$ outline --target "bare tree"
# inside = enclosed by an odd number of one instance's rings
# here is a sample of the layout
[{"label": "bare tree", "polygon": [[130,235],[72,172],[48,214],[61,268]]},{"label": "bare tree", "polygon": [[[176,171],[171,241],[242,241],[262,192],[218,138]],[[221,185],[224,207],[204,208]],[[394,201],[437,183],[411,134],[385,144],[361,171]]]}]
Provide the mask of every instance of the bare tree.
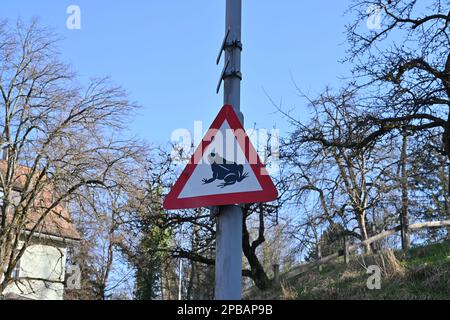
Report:
[{"label": "bare tree", "polygon": [[[344,139],[348,139],[352,141],[360,141],[365,134],[350,119],[358,118],[361,112],[356,106],[357,98],[355,91],[346,89],[335,95],[328,89],[315,100],[308,99],[312,109],[311,120],[306,122],[299,121],[288,114],[284,113],[288,118],[293,129],[288,139],[283,142],[283,160],[287,162],[292,169],[290,178],[295,186],[291,191],[299,202],[308,202],[309,196],[318,200],[311,202],[315,208],[312,215],[307,216],[306,223],[312,232],[319,225],[340,223],[344,228],[346,236],[351,236],[361,241],[366,240],[376,232],[377,227],[392,217],[385,209],[386,216],[382,217],[381,221],[377,221],[377,212],[382,212],[384,203],[396,187],[395,180],[388,179],[388,175],[392,176],[395,166],[398,161],[395,157],[398,153],[394,152],[396,145],[384,143],[381,147],[373,144],[354,149],[339,145],[329,144],[328,141],[338,141]],[[366,252],[372,249],[367,244]],[[317,238],[314,233],[312,238]]]},{"label": "bare tree", "polygon": [[[402,0],[393,1],[389,0],[355,0],[349,11],[356,17],[353,23],[347,26],[347,31],[349,44],[348,61],[353,63],[353,76],[361,94],[358,105],[365,108],[365,114],[349,118],[364,135],[358,140],[352,140],[350,136],[343,136],[333,140],[322,139],[323,144],[359,148],[377,141],[397,130],[404,128],[410,132],[428,132],[438,129],[442,136],[442,144],[438,147],[440,152],[448,157],[450,156],[450,123],[449,119],[450,93],[450,43],[449,37],[450,7],[448,1],[432,0],[419,4],[418,1]],[[367,19],[372,15],[381,15],[380,26],[370,31],[366,26]],[[424,12],[419,17],[418,12]]]},{"label": "bare tree", "polygon": [[[407,248],[409,244],[408,230],[410,205],[409,199],[411,191],[409,187],[408,164],[408,135],[415,138],[414,148],[432,150],[449,158],[450,107],[450,44],[449,37],[450,7],[448,2],[433,0],[426,3],[415,1],[355,0],[349,10],[355,17],[354,22],[347,26],[347,33],[349,45],[347,62],[353,63],[353,79],[351,85],[346,90],[357,96],[352,102],[357,111],[345,114],[346,129],[335,132],[328,130],[328,135],[318,126],[302,126],[310,142],[314,142],[329,150],[347,150],[342,155],[346,159],[345,153],[362,154],[376,146],[380,147],[395,143],[399,136],[404,136],[398,164],[399,171],[395,174],[391,172],[383,175],[393,178],[398,182],[397,186],[391,185],[389,194],[396,194],[395,188],[401,191],[401,208],[395,210],[400,213],[403,247]],[[374,16],[380,16],[380,25],[371,29],[367,27],[367,20]],[[352,209],[365,208],[364,204],[356,200]],[[352,172],[345,172],[340,168],[341,176],[352,178]],[[342,104],[332,109],[333,112],[342,112]],[[441,135],[441,144],[432,139],[437,134]],[[388,194],[383,191],[380,200],[387,200]],[[396,209],[396,201],[391,201],[390,207]],[[365,228],[359,219],[360,231]],[[350,185],[343,179],[344,186]],[[348,190],[358,190],[353,187]]]},{"label": "bare tree", "polygon": [[[429,145],[424,148],[421,143],[413,144],[414,139],[411,139],[411,149],[409,157],[409,168],[408,172],[409,182],[408,187],[410,191],[409,204],[410,215],[415,219],[421,221],[427,221],[446,220],[450,217],[448,184],[449,170],[447,157],[438,152],[434,145],[440,145],[440,137],[437,132],[435,135],[428,137]],[[436,229],[431,229],[424,239],[427,240],[433,239],[436,241],[440,240],[450,235],[449,228],[443,235],[442,230]]]},{"label": "bare tree", "polygon": [[57,37],[34,21],[27,25],[20,21],[15,25],[5,22],[0,25],[0,92],[2,111],[0,118],[1,133],[0,142],[5,153],[1,162],[0,187],[3,194],[0,216],[0,293],[11,283],[13,270],[36,233],[45,231],[44,225],[65,221],[69,218],[61,215],[61,209],[74,199],[83,188],[110,188],[116,184],[109,173],[117,166],[137,152],[135,142],[124,139],[119,132],[135,105],[129,102],[125,91],[107,79],[93,79],[85,87],[78,85],[75,74],[61,61],[57,51]]}]

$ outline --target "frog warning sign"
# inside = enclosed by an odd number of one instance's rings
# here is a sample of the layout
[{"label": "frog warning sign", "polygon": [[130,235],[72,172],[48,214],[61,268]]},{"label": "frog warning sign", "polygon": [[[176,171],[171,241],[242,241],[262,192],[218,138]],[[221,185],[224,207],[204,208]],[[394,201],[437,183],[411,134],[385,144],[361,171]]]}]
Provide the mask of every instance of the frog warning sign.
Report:
[{"label": "frog warning sign", "polygon": [[164,208],[170,210],[234,204],[272,201],[277,198],[278,193],[265,167],[259,157],[236,114],[231,105],[225,105],[220,111],[216,118],[181,175],[174,185],[164,201]]}]

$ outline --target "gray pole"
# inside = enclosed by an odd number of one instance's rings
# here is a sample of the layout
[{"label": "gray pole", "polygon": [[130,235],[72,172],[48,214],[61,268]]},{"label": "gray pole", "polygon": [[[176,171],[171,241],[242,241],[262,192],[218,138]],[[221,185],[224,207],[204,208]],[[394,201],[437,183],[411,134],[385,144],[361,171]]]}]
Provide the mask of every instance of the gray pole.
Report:
[{"label": "gray pole", "polygon": [[[215,292],[215,300],[241,300],[242,273],[242,231],[243,215],[242,208],[237,205],[220,206],[217,218],[216,231]],[[229,35],[227,43],[225,47],[225,63],[229,60],[229,66],[224,78],[224,104],[232,105],[243,125],[243,116],[240,110],[240,86],[241,78],[240,74],[241,64],[241,22],[242,0],[226,0],[226,33],[229,29]]]},{"label": "gray pole", "polygon": [[[179,265],[179,281],[178,296],[178,300],[182,300],[182,279],[183,273],[182,275],[183,261],[181,257],[180,256]],[[181,225],[180,239],[181,245],[182,247],[183,241],[183,225]]]},{"label": "gray pole", "polygon": [[178,300],[182,300],[182,266],[183,268],[182,262],[182,258],[180,258],[179,265],[179,281],[178,296]]}]

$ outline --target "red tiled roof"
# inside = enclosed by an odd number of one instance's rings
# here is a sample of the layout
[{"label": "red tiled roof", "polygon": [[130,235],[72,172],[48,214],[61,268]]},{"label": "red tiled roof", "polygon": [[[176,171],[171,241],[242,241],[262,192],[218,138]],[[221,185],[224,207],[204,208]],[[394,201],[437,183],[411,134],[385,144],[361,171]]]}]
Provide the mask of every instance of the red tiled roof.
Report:
[{"label": "red tiled roof", "polygon": [[[43,234],[76,240],[80,240],[81,237],[71,220],[70,214],[67,208],[64,204],[59,204],[48,214],[35,230],[35,234]],[[52,202],[53,193],[50,187],[46,187],[41,194],[35,201],[35,206],[40,208],[29,212],[27,216],[26,228],[29,232],[40,219],[45,209],[51,206]],[[22,189],[27,181],[30,168],[19,166],[16,170],[16,175],[14,185],[15,188]],[[0,172],[5,173],[7,165],[5,161],[1,159],[0,164]]]}]

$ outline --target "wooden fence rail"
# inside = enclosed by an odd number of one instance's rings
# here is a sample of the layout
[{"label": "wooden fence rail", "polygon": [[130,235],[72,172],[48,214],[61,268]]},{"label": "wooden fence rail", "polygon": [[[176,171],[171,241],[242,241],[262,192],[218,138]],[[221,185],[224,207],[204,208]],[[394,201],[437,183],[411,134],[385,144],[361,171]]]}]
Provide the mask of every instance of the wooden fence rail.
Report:
[{"label": "wooden fence rail", "polygon": [[[311,262],[301,264],[278,276],[277,283],[293,280],[302,274],[329,262],[335,260],[340,256],[338,252]],[[395,234],[401,230],[401,226],[397,226],[397,227],[387,230],[367,239],[367,240],[348,246],[347,251],[349,253],[375,242]],[[427,228],[436,228],[450,226],[450,220],[445,220],[443,221],[422,222],[409,225],[408,228],[411,231]],[[257,287],[254,286],[244,291],[243,295],[244,299],[249,298],[256,293],[260,291]]]}]

